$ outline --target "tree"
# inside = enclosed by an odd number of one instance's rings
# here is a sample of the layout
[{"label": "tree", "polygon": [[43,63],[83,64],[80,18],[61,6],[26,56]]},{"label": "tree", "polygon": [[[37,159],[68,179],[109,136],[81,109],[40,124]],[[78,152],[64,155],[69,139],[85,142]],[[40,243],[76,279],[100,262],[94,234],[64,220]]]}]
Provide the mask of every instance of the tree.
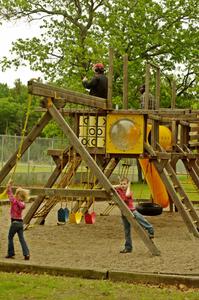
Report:
[{"label": "tree", "polygon": [[[21,135],[23,129],[27,111],[28,105],[28,91],[27,87],[22,84],[19,79],[15,81],[15,87],[11,89],[7,89],[2,98],[0,95],[0,134]],[[38,118],[38,114],[34,110],[36,105],[38,105],[38,98],[32,96],[32,102],[31,109],[29,117],[27,131],[32,128],[34,124]]]},{"label": "tree", "polygon": [[7,97],[9,96],[9,88],[7,84],[0,83],[0,98]]},{"label": "tree", "polygon": [[108,46],[112,46],[115,52],[114,69],[114,98],[122,95],[122,56],[127,52],[129,59],[129,96],[132,106],[136,106],[136,99],[138,95],[137,87],[144,81],[144,64],[146,60],[159,64],[169,83],[172,73],[176,70],[176,66],[184,66],[184,71],[177,79],[178,94],[180,99],[186,95],[194,96],[197,80],[197,65],[198,25],[197,21],[198,7],[196,0],[163,0],[159,1],[153,0],[109,0],[87,0],[83,1],[75,0],[60,1],[52,0],[47,1],[41,0],[28,1],[24,0],[20,1],[14,0],[10,1],[2,0],[0,4],[0,16],[2,20],[14,21],[20,19],[25,19],[28,23],[36,20],[40,23],[41,35],[33,38],[24,40],[20,39],[13,45],[12,51],[14,55],[12,59],[4,58],[1,62],[3,69],[13,65],[17,66],[28,63],[33,70],[39,70],[45,74],[46,79],[63,86],[82,91],[81,80],[82,76],[89,72],[92,63],[100,60],[107,64],[108,60]]}]

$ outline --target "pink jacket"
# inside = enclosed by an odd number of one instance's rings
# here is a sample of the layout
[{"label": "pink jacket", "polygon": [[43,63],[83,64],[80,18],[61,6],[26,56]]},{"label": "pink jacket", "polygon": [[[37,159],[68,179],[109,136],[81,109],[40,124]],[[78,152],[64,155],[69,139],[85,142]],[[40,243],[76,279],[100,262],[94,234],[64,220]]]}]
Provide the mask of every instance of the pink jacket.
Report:
[{"label": "pink jacket", "polygon": [[13,196],[12,188],[9,186],[7,190],[8,196],[11,203],[11,207],[10,212],[11,218],[14,219],[21,220],[22,218],[22,212],[25,207],[25,203],[16,199],[14,195]]}]

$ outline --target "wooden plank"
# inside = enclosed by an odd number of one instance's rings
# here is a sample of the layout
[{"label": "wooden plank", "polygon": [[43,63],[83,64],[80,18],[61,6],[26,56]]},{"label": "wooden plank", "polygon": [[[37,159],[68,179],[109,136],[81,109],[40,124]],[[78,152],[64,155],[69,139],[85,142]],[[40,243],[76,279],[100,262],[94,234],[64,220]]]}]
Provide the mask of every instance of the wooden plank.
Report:
[{"label": "wooden plank", "polygon": [[[45,126],[48,124],[52,117],[51,116],[48,111],[44,115],[32,129],[29,134],[25,137],[23,144],[21,148],[21,152],[20,155],[22,156],[29,147],[33,142],[36,138],[38,136],[39,136]],[[17,157],[19,149],[18,148],[6,163],[3,167],[0,172],[0,183],[1,183],[15,165],[17,160]]]},{"label": "wooden plank", "polygon": [[136,221],[131,212],[126,205],[120,198],[118,194],[107,178],[103,173],[94,160],[87,151],[78,139],[78,138],[74,133],[70,127],[56,108],[52,103],[49,107],[49,111],[53,118],[68,138],[75,149],[77,153],[79,153],[82,158],[86,163],[93,173],[97,178],[99,182],[107,192],[111,194],[112,198],[119,207],[123,215],[125,215],[130,223],[138,233],[145,245],[150,250],[153,255],[160,255],[159,251],[155,245],[149,238],[146,232],[137,221]]},{"label": "wooden plank", "polygon": [[93,107],[102,109],[106,109],[107,107],[107,100],[105,99],[77,92],[49,85],[33,81],[29,81],[28,84],[28,89],[31,94],[44,97],[56,99],[63,99],[67,102],[72,103],[81,104]]}]

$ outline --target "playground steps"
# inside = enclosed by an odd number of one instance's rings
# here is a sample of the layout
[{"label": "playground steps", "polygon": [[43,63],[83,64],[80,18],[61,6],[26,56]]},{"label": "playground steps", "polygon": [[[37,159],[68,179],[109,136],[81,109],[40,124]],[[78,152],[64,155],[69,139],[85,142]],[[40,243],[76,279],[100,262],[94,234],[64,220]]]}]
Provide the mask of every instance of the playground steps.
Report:
[{"label": "playground steps", "polygon": [[108,204],[105,209],[104,209],[102,213],[99,214],[102,216],[108,216],[112,210],[113,210],[116,205],[115,202],[111,201],[109,202],[108,203]]},{"label": "playground steps", "polygon": [[[168,159],[166,160],[154,159],[153,162],[155,166],[158,171],[161,178],[164,183],[171,198],[177,208],[183,219],[190,233],[199,238],[199,218],[194,207],[192,203],[189,199],[182,186],[177,176],[175,171],[171,165],[170,160]],[[160,151],[164,152],[165,151],[159,144]],[[153,154],[155,153],[152,148]]]},{"label": "playground steps", "polygon": [[[62,171],[65,166],[61,158],[61,163],[60,161],[61,166],[60,175],[61,175],[58,184],[57,188],[65,188],[70,182],[75,174],[77,169],[81,163],[81,158],[79,155],[75,155],[71,156],[71,153],[75,151],[69,147],[66,157],[67,158],[66,171],[65,169],[63,174],[62,175]],[[59,202],[60,202],[60,199],[56,197],[52,197],[51,199],[46,199],[45,203],[43,203],[43,207],[39,210],[39,215],[36,211],[33,217],[38,219],[34,223],[36,224],[41,224],[45,219],[48,214],[55,205]]]},{"label": "playground steps", "polygon": [[184,154],[184,158],[183,156],[182,159],[181,159],[186,169],[189,173],[194,183],[197,188],[198,190],[199,188],[199,167],[197,161],[198,161],[197,157],[191,155],[193,154],[189,148],[185,145],[184,146],[185,151],[179,146],[177,144],[177,150],[178,148],[179,152]]}]

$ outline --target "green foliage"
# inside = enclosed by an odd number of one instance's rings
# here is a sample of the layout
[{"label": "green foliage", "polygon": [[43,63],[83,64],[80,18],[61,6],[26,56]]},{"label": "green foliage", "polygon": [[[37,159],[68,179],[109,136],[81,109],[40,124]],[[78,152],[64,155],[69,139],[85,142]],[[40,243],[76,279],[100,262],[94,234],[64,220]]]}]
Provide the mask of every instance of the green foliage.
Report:
[{"label": "green foliage", "polygon": [[4,84],[0,83],[0,98],[8,97],[9,95],[9,91],[10,93],[9,88],[7,84]]},{"label": "green foliage", "polygon": [[[21,135],[25,120],[27,110],[28,102],[28,92],[27,87],[22,84],[19,80],[15,80],[15,87],[11,89],[7,88],[2,89],[2,96],[0,96],[0,134]],[[39,100],[35,97],[32,97],[32,103],[31,112],[29,118],[27,131],[32,128],[35,122],[38,117],[38,113],[34,112],[34,108],[37,104]]]},{"label": "green foliage", "polygon": [[[41,34],[30,39],[18,39],[13,45],[12,50],[13,56],[10,60],[5,56],[0,62],[3,69],[13,66],[17,66],[29,64],[33,70],[43,72],[45,79],[62,86],[76,90],[83,91],[81,80],[84,75],[90,76],[91,65],[98,61],[108,64],[108,47],[112,46],[114,50],[114,67],[113,100],[121,106],[122,92],[122,73],[123,63],[122,58],[125,52],[129,56],[129,93],[130,107],[138,107],[138,101],[139,97],[138,88],[144,81],[144,63],[147,61],[159,64],[166,81],[162,88],[161,103],[162,107],[170,107],[170,93],[164,89],[170,88],[173,74],[177,82],[177,107],[198,106],[192,103],[197,97],[198,68],[197,64],[198,50],[198,0],[181,0],[176,1],[164,0],[160,1],[154,0],[126,0],[64,1],[34,1],[2,0],[0,4],[0,19],[9,21],[24,19],[28,22],[39,20]],[[152,90],[154,90],[154,80],[152,79]]]},{"label": "green foliage", "polygon": [[63,133],[59,127],[58,128],[57,124],[52,121],[53,122],[49,122],[49,123],[44,129],[42,132],[42,135],[48,138],[49,138],[57,136],[62,136],[63,134]]}]

